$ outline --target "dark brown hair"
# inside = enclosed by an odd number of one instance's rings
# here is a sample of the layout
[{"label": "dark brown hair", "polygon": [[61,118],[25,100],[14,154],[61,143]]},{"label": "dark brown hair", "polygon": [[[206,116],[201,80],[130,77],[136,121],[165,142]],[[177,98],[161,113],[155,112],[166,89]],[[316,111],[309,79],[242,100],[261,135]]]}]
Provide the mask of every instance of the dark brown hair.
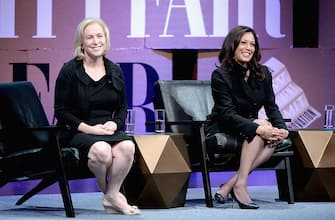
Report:
[{"label": "dark brown hair", "polygon": [[259,43],[258,38],[255,31],[251,28],[246,26],[237,26],[230,30],[230,31],[226,37],[225,38],[221,49],[218,57],[220,64],[221,68],[222,68],[226,71],[231,72],[233,68],[234,59],[235,53],[235,51],[238,46],[243,35],[248,32],[252,33],[255,39],[255,50],[254,54],[252,58],[248,64],[248,68],[253,72],[255,73],[257,78],[260,79],[264,79],[264,74],[260,67],[259,61],[261,60],[261,54],[259,48]]}]

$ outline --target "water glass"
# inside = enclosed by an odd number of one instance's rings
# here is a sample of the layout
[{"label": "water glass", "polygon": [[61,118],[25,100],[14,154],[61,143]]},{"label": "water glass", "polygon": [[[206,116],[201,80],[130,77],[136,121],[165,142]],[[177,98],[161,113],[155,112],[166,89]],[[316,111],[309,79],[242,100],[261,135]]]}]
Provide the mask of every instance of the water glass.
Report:
[{"label": "water glass", "polygon": [[155,132],[158,133],[164,133],[165,131],[165,110],[163,109],[156,109],[154,110],[155,126]]},{"label": "water glass", "polygon": [[135,123],[135,115],[136,111],[132,109],[128,109],[127,111],[127,115],[125,123],[125,133],[129,134],[133,134],[134,133]]},{"label": "water glass", "polygon": [[334,128],[334,118],[333,120],[335,105],[332,105],[328,104],[326,105],[325,106],[325,113],[324,124],[324,128]]}]

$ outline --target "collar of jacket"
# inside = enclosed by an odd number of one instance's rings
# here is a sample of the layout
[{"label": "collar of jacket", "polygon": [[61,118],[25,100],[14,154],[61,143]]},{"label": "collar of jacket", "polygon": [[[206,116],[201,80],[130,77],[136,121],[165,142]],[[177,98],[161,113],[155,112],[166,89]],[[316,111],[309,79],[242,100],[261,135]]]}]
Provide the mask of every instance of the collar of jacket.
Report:
[{"label": "collar of jacket", "polygon": [[243,78],[243,80],[245,76],[247,71],[248,71],[248,68],[246,68],[241,65],[234,60],[233,61],[233,65],[232,74],[235,74]]},{"label": "collar of jacket", "polygon": [[[104,57],[103,57],[105,69],[106,69],[106,76],[108,80],[108,83],[113,85],[113,86],[117,91],[121,91],[123,83],[122,80],[123,77],[121,75],[122,73],[119,66],[118,66],[108,59]],[[89,78],[84,76],[85,72],[83,65],[83,60],[80,60],[75,58],[76,66],[75,71],[76,69],[76,75],[81,82],[86,85],[88,85],[90,82]]]},{"label": "collar of jacket", "polygon": [[[248,71],[248,68],[246,68],[241,65],[234,60],[233,67],[233,68],[232,74],[236,74],[234,75],[239,76],[239,80],[240,82],[245,95],[254,106],[256,102],[254,93],[252,89],[251,90],[250,85],[247,84],[244,79],[245,76],[247,71]],[[252,73],[252,71],[250,71],[249,76],[250,77],[254,76]]]}]

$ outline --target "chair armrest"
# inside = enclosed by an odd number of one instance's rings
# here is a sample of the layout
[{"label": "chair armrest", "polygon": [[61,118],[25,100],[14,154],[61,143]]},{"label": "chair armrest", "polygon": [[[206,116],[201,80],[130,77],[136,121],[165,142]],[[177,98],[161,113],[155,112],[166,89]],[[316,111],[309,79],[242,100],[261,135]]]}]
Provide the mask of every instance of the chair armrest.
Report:
[{"label": "chair armrest", "polygon": [[54,145],[59,151],[61,147],[58,145],[59,139],[59,131],[65,128],[57,126],[52,125],[48,126],[34,127],[27,128],[21,127],[23,128],[3,128],[0,132],[0,140],[6,144],[8,150],[3,150],[7,153],[11,153],[18,150],[22,150],[32,148],[36,148],[40,147],[45,148],[49,148]]},{"label": "chair armrest", "polygon": [[[204,121],[200,120],[182,120],[178,121],[165,121],[166,125],[201,125],[206,124],[210,122],[210,120],[202,120]],[[146,126],[154,126],[155,124],[155,122],[154,121],[150,121],[145,123]]]},{"label": "chair armrest", "polygon": [[201,125],[206,124],[210,122],[209,120],[183,120],[179,121],[169,121],[165,123],[168,125]]},{"label": "chair armrest", "polygon": [[[165,121],[166,125],[186,125],[203,124],[207,124],[212,121],[210,120],[206,119],[208,120],[187,120],[171,121]],[[149,121],[144,124],[147,126],[151,126],[155,125],[155,122],[153,121]],[[291,122],[291,119],[289,119],[285,118],[284,121],[287,122]]]},{"label": "chair armrest", "polygon": [[286,138],[281,142],[283,143],[281,143],[276,147],[274,152],[277,153],[277,152],[288,151],[292,151],[292,146],[293,148],[292,142],[290,138]]}]

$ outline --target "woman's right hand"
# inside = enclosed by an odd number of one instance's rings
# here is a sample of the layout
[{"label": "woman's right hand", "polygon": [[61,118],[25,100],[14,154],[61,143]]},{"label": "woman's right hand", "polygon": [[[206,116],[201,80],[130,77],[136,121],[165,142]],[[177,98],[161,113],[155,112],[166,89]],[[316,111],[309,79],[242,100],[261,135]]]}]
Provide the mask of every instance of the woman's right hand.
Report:
[{"label": "woman's right hand", "polygon": [[282,129],[283,128],[280,129],[272,126],[267,120],[261,119],[256,119],[254,122],[260,125],[258,127],[256,130],[256,133],[263,139],[266,145],[270,147],[274,147],[281,143],[285,138],[287,138],[289,133],[288,130]]},{"label": "woman's right hand", "polygon": [[90,127],[92,127],[91,133],[92,132],[91,134],[98,135],[110,135],[114,134],[114,131],[110,130],[111,129],[106,129],[102,124],[98,124]]},{"label": "woman's right hand", "polygon": [[269,142],[272,142],[277,140],[277,137],[274,135],[277,129],[278,128],[275,128],[270,125],[261,125],[257,128],[256,133],[265,140]]},{"label": "woman's right hand", "polygon": [[114,134],[114,131],[108,130],[110,129],[105,129],[103,125],[101,124],[97,124],[92,126],[82,122],[79,126],[78,129],[80,131],[84,133],[96,135],[110,135]]},{"label": "woman's right hand", "polygon": [[260,135],[263,138],[267,145],[272,146],[276,146],[282,142],[288,135],[288,131],[284,129],[280,129],[267,125],[262,125],[257,128],[256,133]]}]

